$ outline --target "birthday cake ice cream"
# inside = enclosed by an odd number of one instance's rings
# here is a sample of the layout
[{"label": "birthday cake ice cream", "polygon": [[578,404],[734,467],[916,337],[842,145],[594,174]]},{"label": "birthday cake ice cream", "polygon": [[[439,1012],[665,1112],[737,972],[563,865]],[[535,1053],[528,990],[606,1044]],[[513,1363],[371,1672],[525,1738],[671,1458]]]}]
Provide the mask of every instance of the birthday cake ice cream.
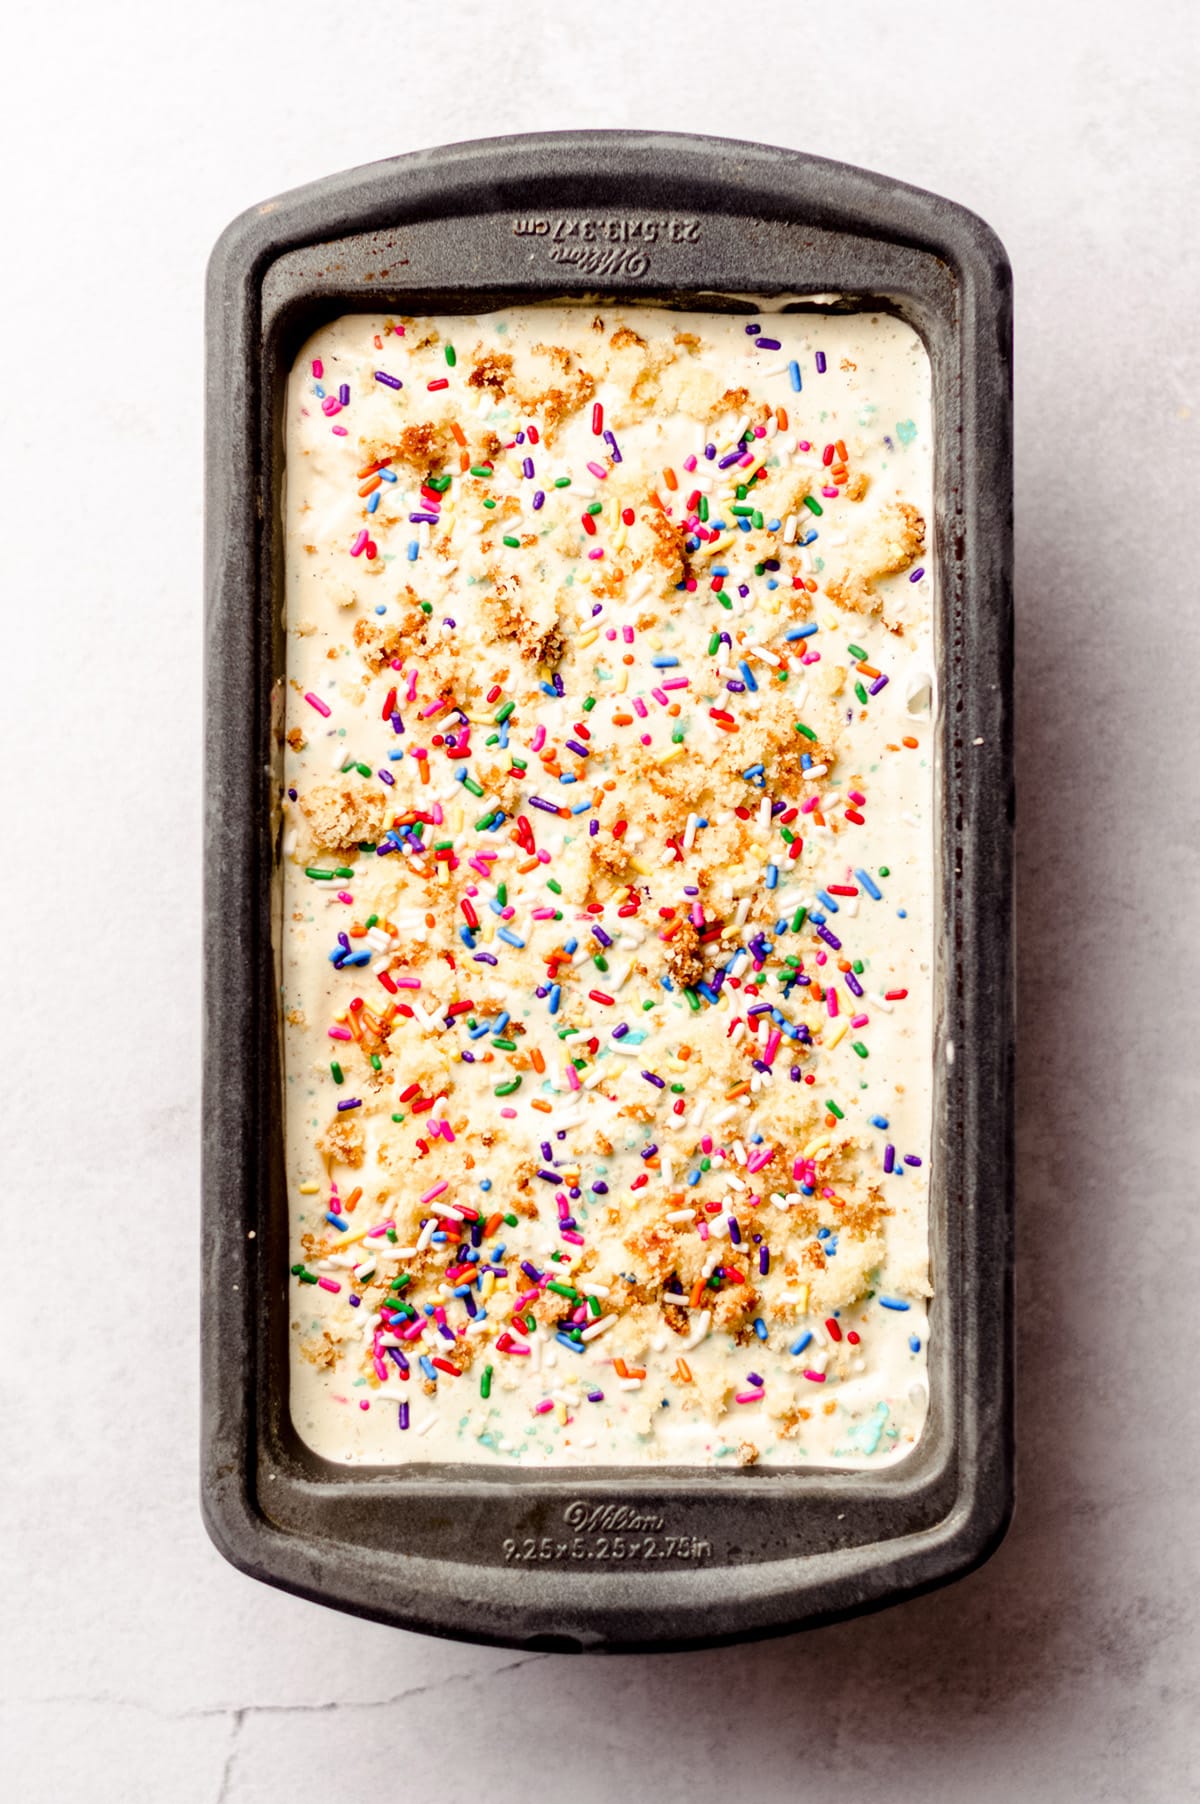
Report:
[{"label": "birthday cake ice cream", "polygon": [[309,339],[289,376],[285,426],[286,703],[279,951],[284,1029],[292,1416],[305,1442],[333,1461],[870,1466],[903,1458],[925,1422],[933,987],[932,438],[930,362],[916,333],[891,314],[813,310],[688,315],[651,307],[557,304],[468,317],[343,316]]}]

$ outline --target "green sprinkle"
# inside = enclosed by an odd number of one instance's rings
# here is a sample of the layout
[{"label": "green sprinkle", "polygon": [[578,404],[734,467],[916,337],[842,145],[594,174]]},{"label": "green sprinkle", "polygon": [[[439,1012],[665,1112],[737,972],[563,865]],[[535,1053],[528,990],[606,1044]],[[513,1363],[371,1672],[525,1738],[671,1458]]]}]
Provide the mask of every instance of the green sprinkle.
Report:
[{"label": "green sprinkle", "polygon": [[489,1364],[484,1369],[481,1376],[480,1391],[481,1398],[486,1400],[490,1395],[494,1367]]},{"label": "green sprinkle", "polygon": [[607,972],[609,968],[607,961],[602,954],[595,954],[593,960],[596,968],[603,973]]},{"label": "green sprinkle", "polygon": [[344,1074],[341,1065],[336,1061],[332,1061],[330,1067],[331,1073],[336,1084],[341,1085],[344,1081]]},{"label": "green sprinkle", "polygon": [[316,880],[331,880],[338,874],[332,870],[327,870],[316,867],[305,867],[305,875]]},{"label": "green sprinkle", "polygon": [[520,548],[520,541],[518,537],[508,534],[504,534],[502,541],[505,546],[516,549]]},{"label": "green sprinkle", "polygon": [[473,476],[480,479],[490,479],[494,473],[491,467],[487,466],[479,465],[477,466],[471,466],[469,473]]},{"label": "green sprinkle", "polygon": [[672,1094],[685,1094],[685,1086],[681,1083],[673,1083],[670,1088]]},{"label": "green sprinkle", "polygon": [[587,1300],[587,1305],[590,1312],[594,1317],[598,1317],[601,1313],[601,1306],[599,1298],[595,1296],[589,1296]]},{"label": "green sprinkle", "polygon": [[[731,509],[732,514],[737,517],[749,517],[753,515],[754,511],[753,506],[747,505],[734,505]],[[744,495],[745,491],[743,488],[740,492]]]},{"label": "green sprinkle", "polygon": [[757,509],[752,512],[751,519],[752,526],[757,530],[763,529],[764,523],[764,515]]},{"label": "green sprinkle", "polygon": [[719,631],[714,631],[711,636],[708,645],[708,655],[713,657],[719,649],[721,642],[721,635]]},{"label": "green sprinkle", "polygon": [[506,1039],[494,1038],[491,1043],[494,1048],[502,1051],[511,1052],[517,1050],[516,1042]]},{"label": "green sprinkle", "polygon": [[781,827],[780,830],[781,835],[785,842],[789,844],[793,843],[795,836],[789,827]]},{"label": "green sprinkle", "polygon": [[546,1288],[572,1301],[580,1301],[580,1293],[573,1287],[553,1280],[548,1282]]},{"label": "green sprinkle", "polygon": [[523,773],[527,770],[527,762],[513,756],[511,759],[510,769]]},{"label": "green sprinkle", "polygon": [[456,352],[452,344],[446,344],[444,348],[445,360],[449,367],[454,367],[456,364]]},{"label": "green sprinkle", "polygon": [[501,881],[497,887],[497,894],[496,898],[502,907],[506,906],[508,900],[507,885],[505,881]]},{"label": "green sprinkle", "polygon": [[513,1079],[496,1086],[493,1093],[499,1097],[504,1097],[514,1093],[521,1087],[522,1079],[520,1074]]},{"label": "green sprinkle", "polygon": [[868,702],[868,696],[861,681],[856,680],[854,687],[855,693],[861,704],[865,707]]},{"label": "green sprinkle", "polygon": [[849,644],[847,648],[848,652],[858,661],[865,661],[868,655],[865,649],[855,644]]},{"label": "green sprinkle", "polygon": [[518,1224],[518,1218],[514,1213],[508,1212],[503,1217],[506,1224],[511,1228],[515,1228]]},{"label": "green sprinkle", "polygon": [[485,498],[483,502],[484,507],[492,511],[496,506],[496,501],[492,498]]},{"label": "green sprinkle", "polygon": [[701,1006],[700,999],[697,993],[694,989],[689,987],[684,989],[684,996],[692,1012],[698,1012]]},{"label": "green sprinkle", "polygon": [[723,590],[717,592],[717,598],[721,605],[727,610],[732,611],[732,600]]},{"label": "green sprinkle", "polygon": [[377,924],[379,917],[377,913],[372,913],[367,919],[365,924],[368,931]]},{"label": "green sprinkle", "polygon": [[382,1061],[379,1054],[372,1054],[370,1057],[370,1063],[375,1071],[379,1071],[382,1067]]},{"label": "green sprinkle", "polygon": [[698,518],[702,523],[706,523],[709,517],[709,505],[707,496],[701,494],[698,504],[697,509]]},{"label": "green sprinkle", "polygon": [[803,499],[805,505],[815,516],[821,516],[824,510],[814,497],[810,495],[806,495]]},{"label": "green sprinkle", "polygon": [[825,1105],[826,1109],[838,1119],[844,1119],[844,1112],[831,1100],[827,1100]]},{"label": "green sprinkle", "polygon": [[597,698],[594,696],[588,696],[584,701],[582,705],[584,713],[590,712],[595,708]]},{"label": "green sprinkle", "polygon": [[791,930],[794,932],[801,929],[807,916],[807,909],[804,905],[797,908],[791,923]]},{"label": "green sprinkle", "polygon": [[878,869],[878,876],[885,878],[890,877],[890,868],[886,866],[880,866]]},{"label": "green sprinkle", "polygon": [[448,473],[439,476],[427,478],[427,485],[436,492],[443,493],[451,487],[451,477]]},{"label": "green sprinkle", "polygon": [[489,826],[494,819],[496,811],[493,807],[484,816],[479,818],[474,824],[475,831],[480,831]]},{"label": "green sprinkle", "polygon": [[478,798],[482,798],[484,794],[483,788],[476,780],[469,776],[464,776],[463,781],[463,787]]},{"label": "green sprinkle", "polygon": [[654,999],[645,999],[642,1004],[643,1011],[649,1011],[655,1006]]},{"label": "green sprinkle", "polygon": [[852,962],[852,968],[857,975],[862,975],[865,969],[863,960],[859,959]]},{"label": "green sprinkle", "polygon": [[405,1118],[404,1113],[393,1113],[391,1118],[393,1122],[399,1124],[403,1122]]},{"label": "green sprinkle", "polygon": [[306,1284],[315,1285],[319,1282],[316,1275],[302,1269],[296,1274],[301,1282]]},{"label": "green sprinkle", "polygon": [[503,704],[494,717],[494,721],[496,725],[501,725],[513,712],[515,708],[515,701],[509,700]]},{"label": "green sprinkle", "polygon": [[803,723],[796,722],[794,730],[798,733],[805,737],[809,740],[815,742],[817,738],[816,732]]},{"label": "green sprinkle", "polygon": [[571,484],[571,479],[568,477],[561,477],[555,480],[554,485],[556,489],[568,488]]},{"label": "green sprinkle", "polygon": [[862,1059],[866,1060],[869,1056],[868,1050],[862,1042],[857,1041],[851,1043],[853,1051]]},{"label": "green sprinkle", "polygon": [[562,891],[562,886],[557,880],[552,877],[547,880],[547,887],[556,894],[561,895]]},{"label": "green sprinkle", "polygon": [[431,615],[433,610],[432,603],[423,600],[419,605],[422,612],[427,615]]},{"label": "green sprinkle", "polygon": [[588,515],[595,516],[601,514],[603,510],[603,504],[597,501],[588,505],[585,511]]}]

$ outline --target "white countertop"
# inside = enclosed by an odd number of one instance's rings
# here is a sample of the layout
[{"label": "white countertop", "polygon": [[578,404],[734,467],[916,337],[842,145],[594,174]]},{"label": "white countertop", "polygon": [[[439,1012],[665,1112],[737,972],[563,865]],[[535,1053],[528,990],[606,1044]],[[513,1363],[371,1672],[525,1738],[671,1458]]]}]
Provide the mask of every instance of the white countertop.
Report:
[{"label": "white countertop", "polygon": [[[477,1792],[500,1804],[556,1792],[575,1801],[753,1799],[1179,1801],[1200,1783],[1196,1606],[1200,1471],[1192,1378],[1197,1366],[1196,1034],[1197,715],[1196,43],[1185,4],[980,7],[976,20],[929,1],[839,9],[611,3],[599,9],[463,0],[455,7],[159,6],[116,0],[101,10],[23,12],[5,82],[8,268],[3,291],[4,596],[17,651],[4,672],[6,1204],[11,1245],[27,1223],[53,1223],[57,1268],[9,1260],[0,1640],[7,1656],[0,1789],[17,1804],[227,1804]],[[687,128],[796,146],[903,177],[975,208],[1005,240],[1016,272],[1020,864],[1020,1497],[1011,1536],[987,1568],[951,1589],[859,1622],[737,1651],[603,1661],[477,1650],[369,1626],[256,1585],[221,1562],[196,1509],[202,280],[212,239],[244,205],[319,175],[410,148],[505,131],[603,125]]]}]

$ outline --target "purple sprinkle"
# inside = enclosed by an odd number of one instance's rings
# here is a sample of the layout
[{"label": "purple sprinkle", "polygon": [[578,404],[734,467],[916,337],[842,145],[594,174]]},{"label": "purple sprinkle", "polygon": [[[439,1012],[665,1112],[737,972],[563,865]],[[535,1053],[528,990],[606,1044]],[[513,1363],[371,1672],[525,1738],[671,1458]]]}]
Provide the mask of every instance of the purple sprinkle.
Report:
[{"label": "purple sprinkle", "polygon": [[522,467],[525,478],[530,480],[534,476],[535,468],[532,458],[526,456],[523,461]]},{"label": "purple sprinkle", "polygon": [[913,571],[910,575],[909,579],[910,583],[917,583],[925,574],[925,570],[923,566]]},{"label": "purple sprinkle", "polygon": [[588,1401],[598,1402],[604,1400],[604,1394],[602,1390],[597,1389],[587,1392]]},{"label": "purple sprinkle", "polygon": [[534,511],[540,510],[544,504],[545,496],[543,490],[538,490],[533,494],[532,505]]},{"label": "purple sprinkle", "polygon": [[740,444],[718,461],[718,469],[724,470],[730,467],[742,457],[742,448]]},{"label": "purple sprinkle", "polygon": [[543,811],[557,815],[558,811],[557,805],[537,796],[533,795],[528,798],[529,804]]},{"label": "purple sprinkle", "polygon": [[889,1174],[893,1171],[895,1162],[895,1149],[893,1144],[887,1143],[885,1147],[883,1168],[885,1173]]},{"label": "purple sprinkle", "polygon": [[623,459],[614,436],[611,430],[605,430],[604,437],[610,448],[612,459],[615,464],[621,463]]},{"label": "purple sprinkle", "polygon": [[872,696],[877,694],[889,683],[889,678],[886,674],[882,674],[870,685],[868,693]]},{"label": "purple sprinkle", "polygon": [[761,1245],[759,1251],[759,1269],[760,1275],[766,1276],[769,1272],[770,1260],[770,1254],[767,1245]]},{"label": "purple sprinkle", "polygon": [[627,1036],[630,1030],[627,1023],[621,1023],[612,1030],[611,1037],[615,1039],[622,1039]]},{"label": "purple sprinkle", "polygon": [[398,1415],[398,1426],[401,1431],[407,1430],[409,1426],[409,1405],[406,1401],[399,1404]]},{"label": "purple sprinkle", "polygon": [[736,1219],[733,1216],[727,1217],[729,1237],[732,1245],[741,1245],[741,1234],[740,1227]]},{"label": "purple sprinkle", "polygon": [[345,1112],[357,1108],[361,1106],[361,1099],[353,1098],[337,1102],[337,1112]]},{"label": "purple sprinkle", "polygon": [[762,327],[756,323],[746,325],[745,330],[746,334],[750,336],[755,336],[761,333]]},{"label": "purple sprinkle", "polygon": [[494,968],[498,963],[497,957],[487,952],[481,952],[474,955],[474,962],[483,962]]},{"label": "purple sprinkle", "polygon": [[597,1180],[591,1187],[594,1193],[598,1195],[607,1195],[609,1190],[607,1183],[601,1180]]},{"label": "purple sprinkle", "polygon": [[913,1168],[918,1168],[922,1166],[922,1161],[917,1155],[904,1155],[904,1163]]},{"label": "purple sprinkle", "polygon": [[395,734],[399,736],[405,734],[405,726],[399,713],[394,711],[390,717],[390,723]]},{"label": "purple sprinkle", "polygon": [[589,836],[596,836],[599,831],[599,822],[594,818],[589,821]]},{"label": "purple sprinkle", "polygon": [[709,443],[704,446],[704,455],[707,460],[711,461],[716,455],[716,448],[714,444]]},{"label": "purple sprinkle", "polygon": [[377,772],[378,778],[389,787],[394,786],[395,779],[389,771],[381,767]]},{"label": "purple sprinkle", "polygon": [[373,373],[376,381],[394,390],[400,390],[403,386],[401,381],[384,371],[378,370]]},{"label": "purple sprinkle", "polygon": [[565,742],[567,748],[580,757],[586,757],[590,756],[590,749],[574,739],[570,739]]},{"label": "purple sprinkle", "polygon": [[343,384],[339,386],[338,396],[340,404],[344,407],[348,405],[350,401],[350,389],[348,384]]},{"label": "purple sprinkle", "polygon": [[657,1088],[662,1089],[666,1087],[664,1079],[649,1071],[644,1070],[640,1073],[642,1077]]},{"label": "purple sprinkle", "polygon": [[826,358],[823,352],[817,351],[815,355],[815,366],[818,373],[825,373],[826,369]]},{"label": "purple sprinkle", "polygon": [[438,513],[424,511],[419,512],[411,512],[409,516],[410,523],[437,523],[440,517]]},{"label": "purple sprinkle", "polygon": [[338,942],[345,948],[347,952],[351,950],[348,934],[341,930],[337,935]]},{"label": "purple sprinkle", "polygon": [[593,923],[590,929],[593,935],[599,942],[603,946],[607,948],[612,946],[612,940],[605,930],[598,925]]},{"label": "purple sprinkle", "polygon": [[781,349],[781,341],[769,338],[760,338],[756,349],[761,350],[769,350],[776,351]]}]

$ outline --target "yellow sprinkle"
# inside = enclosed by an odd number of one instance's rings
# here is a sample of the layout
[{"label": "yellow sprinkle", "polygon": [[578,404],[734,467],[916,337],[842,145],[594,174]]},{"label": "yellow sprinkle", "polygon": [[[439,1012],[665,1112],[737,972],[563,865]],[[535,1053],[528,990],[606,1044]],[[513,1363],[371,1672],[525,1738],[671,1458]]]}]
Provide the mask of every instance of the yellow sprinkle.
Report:
[{"label": "yellow sprinkle", "polygon": [[803,1150],[801,1157],[806,1160],[814,1157],[821,1151],[829,1147],[832,1143],[831,1137],[827,1135],[822,1135],[811,1141]]},{"label": "yellow sprinkle", "polygon": [[798,1293],[797,1302],[798,1307],[801,1314],[807,1313],[809,1307],[810,1293],[810,1285],[806,1283],[801,1285]]},{"label": "yellow sprinkle", "polygon": [[672,745],[668,751],[661,755],[659,761],[660,765],[664,765],[683,755],[685,748],[682,742]]},{"label": "yellow sprinkle", "polygon": [[307,1182],[301,1184],[299,1187],[300,1194],[307,1195],[318,1194],[320,1187],[316,1182]]},{"label": "yellow sprinkle", "polygon": [[849,1024],[847,1018],[840,1018],[831,1036],[824,1039],[824,1045],[827,1050],[835,1048],[845,1036],[848,1030]]}]

